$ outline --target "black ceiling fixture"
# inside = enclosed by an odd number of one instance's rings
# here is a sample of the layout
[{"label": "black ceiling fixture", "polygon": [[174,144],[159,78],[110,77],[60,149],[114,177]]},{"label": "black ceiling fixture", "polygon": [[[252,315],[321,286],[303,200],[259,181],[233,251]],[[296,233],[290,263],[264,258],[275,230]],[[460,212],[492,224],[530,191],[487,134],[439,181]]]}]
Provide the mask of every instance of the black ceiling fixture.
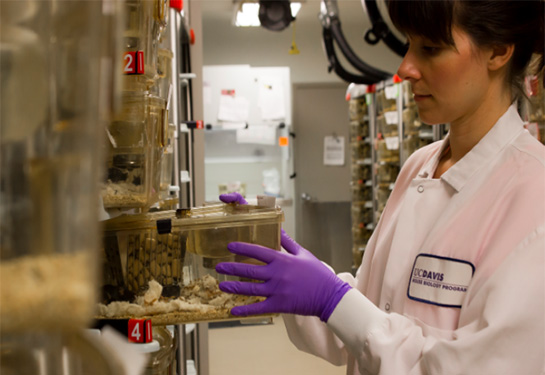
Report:
[{"label": "black ceiling fixture", "polygon": [[260,0],[259,15],[261,26],[269,30],[276,31],[280,31],[286,28],[295,18],[292,16],[290,4],[290,0]]},{"label": "black ceiling fixture", "polygon": [[[367,84],[372,84],[388,78],[392,76],[392,74],[373,67],[361,60],[351,48],[344,36],[338,14],[337,0],[322,0],[322,6],[320,15],[323,31],[323,44],[329,63],[328,72],[334,71],[339,77],[348,82]],[[357,70],[356,74],[347,71],[341,64],[337,56],[335,49],[335,42],[351,67]]]}]

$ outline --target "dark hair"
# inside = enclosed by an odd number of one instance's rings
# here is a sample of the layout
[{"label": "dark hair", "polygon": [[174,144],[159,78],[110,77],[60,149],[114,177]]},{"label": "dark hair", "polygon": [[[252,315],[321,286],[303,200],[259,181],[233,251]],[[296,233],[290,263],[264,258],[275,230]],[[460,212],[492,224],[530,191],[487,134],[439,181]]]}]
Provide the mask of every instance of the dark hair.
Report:
[{"label": "dark hair", "polygon": [[421,36],[433,42],[454,45],[452,34],[452,26],[456,25],[466,32],[478,47],[485,47],[514,44],[515,48],[511,61],[511,67],[508,78],[510,83],[518,90],[522,90],[522,83],[528,66],[534,53],[538,55],[539,59],[536,74],[544,68],[544,24],[545,10],[543,0],[410,0],[388,0],[388,8],[390,17],[394,25],[403,33]]}]

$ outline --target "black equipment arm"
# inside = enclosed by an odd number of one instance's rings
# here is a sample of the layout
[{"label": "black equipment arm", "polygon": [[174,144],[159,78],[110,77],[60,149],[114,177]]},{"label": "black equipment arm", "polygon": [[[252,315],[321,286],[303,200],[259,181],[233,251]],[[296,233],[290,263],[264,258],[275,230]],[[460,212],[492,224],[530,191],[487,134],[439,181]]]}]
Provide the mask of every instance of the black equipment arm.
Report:
[{"label": "black equipment arm", "polygon": [[[344,36],[338,15],[337,0],[323,0],[323,9],[320,18],[322,22],[324,47],[330,64],[329,71],[334,70],[338,76],[349,82],[368,84],[375,83],[388,78],[392,76],[392,74],[377,69],[367,64],[358,57],[349,45]],[[334,49],[334,41],[337,43],[342,53],[353,67],[362,73],[362,76],[355,75],[345,70],[340,64]]]},{"label": "black equipment arm", "polygon": [[368,15],[373,26],[366,33],[364,38],[366,42],[372,45],[377,44],[381,39],[393,51],[397,54],[402,57],[407,53],[407,46],[403,43],[392,33],[380,14],[376,0],[364,0]]}]

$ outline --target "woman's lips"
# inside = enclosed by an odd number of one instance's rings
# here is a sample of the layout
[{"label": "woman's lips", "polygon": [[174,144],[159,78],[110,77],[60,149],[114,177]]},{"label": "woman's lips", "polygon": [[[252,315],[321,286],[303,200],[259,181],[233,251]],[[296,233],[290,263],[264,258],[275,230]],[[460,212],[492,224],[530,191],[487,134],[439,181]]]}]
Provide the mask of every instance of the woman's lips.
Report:
[{"label": "woman's lips", "polygon": [[422,101],[424,100],[433,97],[430,95],[424,95],[414,94],[414,100],[417,102]]}]

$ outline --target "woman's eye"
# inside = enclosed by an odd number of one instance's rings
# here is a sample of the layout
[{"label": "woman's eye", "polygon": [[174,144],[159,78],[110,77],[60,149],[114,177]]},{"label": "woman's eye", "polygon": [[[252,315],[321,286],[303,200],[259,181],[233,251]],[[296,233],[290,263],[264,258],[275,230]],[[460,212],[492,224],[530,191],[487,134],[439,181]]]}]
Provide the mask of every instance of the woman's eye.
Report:
[{"label": "woman's eye", "polygon": [[425,53],[430,54],[436,54],[440,51],[440,47],[432,46],[423,46],[422,49]]}]

